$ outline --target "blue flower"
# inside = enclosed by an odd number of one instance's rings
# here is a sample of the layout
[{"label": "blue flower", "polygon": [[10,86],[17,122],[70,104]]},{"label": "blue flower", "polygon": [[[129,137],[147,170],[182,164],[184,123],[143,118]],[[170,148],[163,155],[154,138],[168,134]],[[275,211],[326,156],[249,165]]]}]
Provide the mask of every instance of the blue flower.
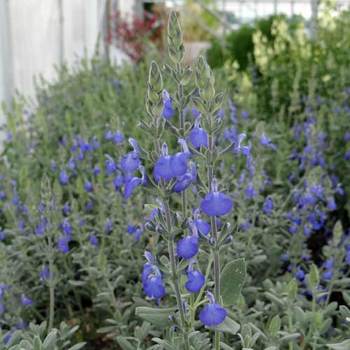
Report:
[{"label": "blue flower", "polygon": [[208,135],[206,131],[202,128],[201,129],[199,118],[197,118],[195,122],[194,128],[189,132],[188,138],[192,145],[197,149],[201,147],[208,147]]},{"label": "blue flower", "polygon": [[57,246],[59,251],[65,254],[69,252],[69,246],[70,238],[65,235],[63,236],[61,236],[58,240]]},{"label": "blue flower", "polygon": [[327,271],[323,272],[322,276],[325,281],[330,281],[333,277],[333,270],[325,270]]},{"label": "blue flower", "polygon": [[107,175],[111,175],[112,174],[116,171],[117,167],[113,159],[109,156],[107,156],[107,158],[105,162],[105,167]]},{"label": "blue flower", "polygon": [[187,280],[185,284],[185,288],[191,293],[198,293],[201,289],[203,286],[205,282],[205,277],[200,271],[196,270],[189,270],[187,274]]},{"label": "blue flower", "polygon": [[95,177],[100,174],[101,170],[99,166],[99,165],[96,164],[93,169],[92,172]]},{"label": "blue flower", "polygon": [[249,112],[244,110],[242,111],[241,112],[241,117],[245,120],[247,120],[249,117]]},{"label": "blue flower", "polygon": [[332,269],[334,266],[334,259],[332,258],[327,259],[323,264],[323,267],[326,269]]},{"label": "blue flower", "polygon": [[156,274],[150,274],[145,280],[143,284],[143,288],[146,295],[151,298],[154,299],[159,299],[165,296],[166,293],[164,283],[161,276]]},{"label": "blue flower", "polygon": [[99,242],[97,237],[95,236],[97,235],[90,235],[89,237],[89,241],[92,246],[97,247],[98,247]]},{"label": "blue flower", "polygon": [[334,197],[329,197],[327,201],[327,209],[331,211],[333,211],[337,209],[337,207]]},{"label": "blue flower", "polygon": [[157,182],[160,180],[169,181],[175,177],[179,177],[185,175],[188,169],[187,165],[190,154],[188,150],[187,146],[184,140],[180,139],[179,142],[182,146],[184,150],[183,152],[179,152],[174,155],[168,155],[168,148],[166,144],[163,144],[162,149],[162,154],[159,158],[155,164],[153,171],[154,178]]},{"label": "blue flower", "polygon": [[175,112],[173,107],[171,98],[169,94],[166,90],[163,90],[162,95],[163,105],[163,109],[162,114],[164,118],[168,120],[172,118],[174,116]]},{"label": "blue flower", "polygon": [[269,137],[268,138],[264,132],[260,137],[260,144],[267,148],[269,148],[273,150],[276,150],[276,145],[274,145]]},{"label": "blue flower", "polygon": [[155,164],[153,171],[153,174],[156,181],[158,181],[161,179],[165,181],[170,181],[174,176],[171,166],[171,162],[172,156],[168,155],[168,148],[166,144],[163,144],[162,149],[162,154],[159,158]]},{"label": "blue flower", "polygon": [[133,225],[128,225],[127,230],[128,233],[134,236],[135,240],[138,241],[139,241],[141,237],[143,232],[141,228],[137,226]]},{"label": "blue flower", "polygon": [[212,191],[205,196],[200,205],[202,211],[209,216],[222,216],[228,214],[232,210],[233,206],[233,202],[231,198],[227,195],[221,192],[218,192],[217,183],[214,179],[211,188],[212,186]]},{"label": "blue flower", "polygon": [[40,280],[41,281],[43,282],[48,280],[49,279],[51,274],[50,273],[49,267],[46,265],[44,265],[41,270],[39,274]]},{"label": "blue flower", "polygon": [[192,115],[194,118],[198,118],[201,114],[195,107],[192,107],[191,111]]},{"label": "blue flower", "polygon": [[114,136],[112,131],[111,130],[107,130],[104,135],[105,140],[110,141],[114,138],[112,137]]},{"label": "blue flower", "polygon": [[124,176],[119,174],[120,175],[118,175],[114,178],[113,183],[115,190],[116,191],[117,191],[123,186],[124,182]]},{"label": "blue flower", "polygon": [[350,251],[349,249],[346,253],[345,261],[347,265],[350,265]]},{"label": "blue flower", "polygon": [[67,164],[67,167],[71,170],[75,170],[76,168],[76,163],[74,159],[72,158],[70,158]]},{"label": "blue flower", "polygon": [[183,175],[179,177],[177,177],[176,182],[173,187],[172,190],[177,193],[179,193],[183,191],[188,188],[191,184],[195,182],[197,178],[197,170],[195,165],[191,164],[187,172]]},{"label": "blue flower", "polygon": [[194,223],[199,233],[205,236],[206,236],[210,233],[211,229],[211,225],[206,221],[198,218],[194,220]]},{"label": "blue flower", "polygon": [[67,215],[65,216],[69,215],[69,214],[71,210],[70,206],[68,202],[66,202],[63,207],[63,211],[64,215]]},{"label": "blue flower", "polygon": [[141,164],[140,157],[139,159],[139,155],[136,151],[132,151],[123,156],[120,162],[120,166],[123,172],[127,174],[133,173],[138,169]]},{"label": "blue flower", "polygon": [[89,193],[93,191],[93,185],[90,181],[86,180],[88,181],[85,181],[84,186],[85,191]]},{"label": "blue flower", "polygon": [[173,175],[173,176],[177,177],[182,176],[186,173],[188,168],[187,166],[188,160],[190,156],[190,152],[189,151],[185,140],[181,139],[179,139],[179,143],[180,143],[184,151],[176,153],[173,157],[172,155],[170,164]]},{"label": "blue flower", "polygon": [[43,236],[45,233],[48,222],[46,218],[44,218],[36,225],[35,230],[35,234],[38,236]]},{"label": "blue flower", "polygon": [[62,230],[67,236],[71,236],[71,235],[73,231],[73,229],[68,219],[69,218],[65,218],[63,221],[63,222],[60,226]]},{"label": "blue flower", "polygon": [[4,191],[0,191],[0,200],[2,201],[6,200],[7,196],[5,192]]},{"label": "blue flower", "polygon": [[155,264],[155,260],[152,254],[146,251],[145,256],[148,262],[144,264],[141,278],[144,291],[147,296],[153,299],[159,299],[165,296],[166,292],[163,280],[162,281],[162,276],[159,269]]},{"label": "blue flower", "polygon": [[203,307],[199,314],[199,318],[200,320],[205,326],[210,327],[214,327],[220,325],[225,319],[227,315],[227,311],[222,306],[217,303],[216,302],[212,294],[208,292],[207,291],[207,296],[209,300],[209,304]]},{"label": "blue flower", "polygon": [[31,306],[33,303],[32,299],[31,299],[24,294],[21,294],[21,304],[24,306]]},{"label": "blue flower", "polygon": [[296,273],[295,272],[295,277],[301,282],[303,282],[305,278],[305,274],[304,270],[300,267],[298,267]]},{"label": "blue flower", "polygon": [[199,249],[199,242],[198,237],[196,234],[192,234],[181,239],[177,242],[176,250],[179,257],[186,259],[190,259],[192,258],[198,253]]},{"label": "blue flower", "polygon": [[124,142],[124,135],[119,131],[117,131],[113,136],[113,142],[118,145]]},{"label": "blue flower", "polygon": [[250,200],[251,199],[255,198],[257,195],[257,193],[252,182],[249,182],[245,190],[245,194],[246,198]]},{"label": "blue flower", "polygon": [[142,176],[140,177],[134,177],[129,180],[125,183],[124,192],[124,198],[126,199],[130,198],[134,191],[137,187],[143,184],[145,184],[145,172],[144,167],[140,165],[139,168],[140,172]]},{"label": "blue flower", "polygon": [[0,241],[1,241],[5,240],[6,236],[5,232],[3,231],[5,230],[0,229]]},{"label": "blue flower", "polygon": [[59,181],[61,185],[67,185],[69,181],[69,176],[65,170],[62,170],[59,175]]},{"label": "blue flower", "polygon": [[263,210],[264,214],[270,216],[274,208],[274,206],[272,198],[269,195],[265,200],[263,204]]}]

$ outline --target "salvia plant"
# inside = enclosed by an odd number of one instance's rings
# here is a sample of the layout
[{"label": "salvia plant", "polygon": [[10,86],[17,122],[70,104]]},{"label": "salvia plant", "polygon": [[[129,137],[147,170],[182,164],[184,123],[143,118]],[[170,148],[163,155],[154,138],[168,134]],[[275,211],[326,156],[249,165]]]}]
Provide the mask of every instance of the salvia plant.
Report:
[{"label": "salvia plant", "polygon": [[[349,92],[342,90],[338,101],[318,97],[315,81],[311,79],[307,96],[298,88],[298,73],[289,96],[288,117],[284,121],[282,112],[274,110],[274,124],[264,115],[257,115],[255,103],[259,102],[250,81],[244,79],[231,100],[232,91],[216,92],[216,85],[224,85],[201,56],[191,68],[183,64],[184,47],[177,14],[172,13],[169,20],[168,35],[168,57],[162,68],[155,61],[150,64],[146,92],[145,108],[140,97],[141,84],[136,84],[140,66],[133,73],[130,67],[120,76],[109,66],[105,67],[94,60],[90,73],[86,66],[74,79],[63,69],[60,82],[39,91],[41,106],[22,117],[20,104],[15,104],[9,117],[1,167],[0,198],[0,305],[1,347],[5,349],[80,349],[86,341],[91,348],[154,349],[262,349],[266,350],[349,349],[350,301],[349,281],[350,247],[348,228],[346,179],[340,168],[347,166]],[[122,119],[131,116],[141,121],[139,127],[130,119],[127,125]],[[272,84],[273,95],[277,98],[278,86]],[[279,106],[282,102],[264,101]]]},{"label": "salvia plant", "polygon": [[[168,92],[163,85],[162,73],[158,65],[152,61],[149,74],[146,108],[148,116],[142,123],[142,128],[153,140],[150,149],[140,149],[139,152],[145,163],[138,168],[141,175],[135,183],[140,184],[147,182],[153,187],[157,202],[150,204],[151,218],[145,228],[155,236],[157,244],[149,247],[145,254],[146,261],[142,273],[142,284],[146,296],[158,304],[159,310],[149,309],[142,307],[136,309],[136,313],[147,320],[158,318],[159,323],[169,324],[178,335],[171,341],[174,348],[188,349],[202,347],[220,349],[221,345],[220,336],[224,326],[234,334],[239,327],[229,316],[229,305],[239,296],[245,274],[245,264],[243,259],[232,261],[222,267],[222,255],[225,251],[225,247],[230,241],[232,230],[227,216],[232,212],[234,205],[230,192],[231,188],[223,183],[220,173],[217,168],[223,154],[234,147],[237,157],[242,153],[244,135],[239,135],[237,141],[222,143],[223,121],[220,115],[224,94],[215,92],[214,76],[203,57],[199,59],[193,71],[182,64],[184,50],[181,31],[177,17],[174,12],[170,17],[168,30],[169,62],[164,68],[164,74],[168,75],[176,82],[174,91]],[[176,302],[172,309],[164,309],[162,301],[168,294],[173,295]],[[210,342],[206,336],[198,341],[198,332],[204,328],[214,335]],[[185,107],[193,104],[191,116],[185,114]],[[158,344],[166,344],[169,340],[159,339]],[[151,171],[147,177],[144,172],[145,167]],[[172,135],[165,139],[166,132]]]}]

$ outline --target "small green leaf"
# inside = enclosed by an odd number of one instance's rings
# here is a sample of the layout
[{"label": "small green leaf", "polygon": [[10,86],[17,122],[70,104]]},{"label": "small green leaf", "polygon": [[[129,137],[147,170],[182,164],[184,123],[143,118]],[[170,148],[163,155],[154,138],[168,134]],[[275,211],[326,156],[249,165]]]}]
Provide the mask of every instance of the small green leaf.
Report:
[{"label": "small green leaf", "polygon": [[239,298],[245,280],[246,272],[246,264],[244,259],[240,258],[233,261],[227,264],[223,269],[221,275],[221,295],[224,305],[231,305],[237,302]]},{"label": "small green leaf", "polygon": [[280,331],[281,325],[281,320],[279,316],[280,315],[275,315],[277,316],[273,317],[269,325],[269,331],[272,337],[276,337],[279,331]]},{"label": "small green leaf", "polygon": [[41,340],[40,340],[39,336],[35,336],[33,344],[33,350],[41,350],[43,349]]},{"label": "small green leaf", "polygon": [[350,348],[350,340],[346,340],[340,343],[332,344],[327,344],[327,345],[330,349],[337,350],[349,350]]},{"label": "small green leaf", "polygon": [[308,280],[311,288],[312,289],[314,290],[319,284],[320,279],[319,276],[319,272],[317,266],[314,264],[312,264],[310,271]]},{"label": "small green leaf", "polygon": [[288,296],[290,300],[294,300],[296,298],[298,290],[298,285],[295,279],[292,279],[288,284],[287,288],[288,294]]},{"label": "small green leaf", "polygon": [[134,350],[135,348],[135,346],[131,344],[132,343],[128,341],[126,337],[122,336],[117,336],[117,338],[116,338],[119,345],[123,350]]},{"label": "small green leaf", "polygon": [[45,349],[53,349],[56,343],[57,339],[57,329],[53,329],[46,337],[43,343],[44,350]]},{"label": "small green leaf", "polygon": [[333,231],[333,237],[335,245],[338,245],[340,242],[343,235],[343,230],[342,225],[340,220],[338,220],[335,225]]},{"label": "small green leaf", "polygon": [[82,342],[78,343],[68,349],[69,350],[79,350],[83,348],[86,344],[86,342]]},{"label": "small green leaf", "polygon": [[141,306],[136,308],[135,313],[137,316],[151,323],[160,327],[166,327],[170,325],[171,323],[169,316],[175,311],[175,308],[159,308],[143,307]]},{"label": "small green leaf", "polygon": [[224,321],[219,325],[215,327],[211,327],[211,329],[232,334],[233,335],[237,334],[240,328],[240,325],[229,317],[226,317]]}]

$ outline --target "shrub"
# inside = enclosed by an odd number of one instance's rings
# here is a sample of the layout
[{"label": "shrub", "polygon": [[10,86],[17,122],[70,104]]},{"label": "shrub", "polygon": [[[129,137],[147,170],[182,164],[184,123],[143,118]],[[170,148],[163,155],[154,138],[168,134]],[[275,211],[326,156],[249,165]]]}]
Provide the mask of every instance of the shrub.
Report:
[{"label": "shrub", "polygon": [[[207,52],[207,56],[208,62],[212,68],[218,68],[222,67],[226,61],[237,62],[241,70],[246,70],[248,66],[249,60],[254,59],[254,44],[253,39],[254,33],[258,32],[258,31],[262,33],[269,43],[273,43],[274,39],[274,36],[271,30],[274,21],[286,17],[282,15],[272,15],[272,16],[258,20],[252,25],[246,24],[228,34],[224,40],[224,45],[217,39],[213,40],[211,48]],[[290,30],[294,30],[296,24],[301,19],[297,17],[294,17],[289,20],[290,24]]]}]

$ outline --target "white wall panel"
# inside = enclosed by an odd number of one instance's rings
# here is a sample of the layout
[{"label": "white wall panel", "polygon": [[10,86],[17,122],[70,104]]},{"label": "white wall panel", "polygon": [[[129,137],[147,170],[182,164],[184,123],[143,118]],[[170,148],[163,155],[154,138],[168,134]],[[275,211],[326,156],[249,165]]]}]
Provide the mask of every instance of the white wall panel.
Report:
[{"label": "white wall panel", "polygon": [[54,73],[53,64],[58,63],[60,56],[60,52],[59,9],[57,0],[12,0],[9,2],[11,43],[12,52],[13,82],[14,87],[22,92],[29,93],[33,93],[33,77],[41,73],[46,77],[50,79]]},{"label": "white wall panel", "polygon": [[[34,91],[33,78],[41,73],[46,79],[52,79],[55,75],[54,65],[62,63],[62,61],[73,64],[87,53],[90,57],[94,52],[96,42],[100,28],[99,17],[105,0],[9,0],[9,16],[8,20],[9,26],[12,70],[10,79],[14,88],[25,94],[33,95]],[[0,56],[4,55],[0,47]],[[6,97],[3,92],[0,99]],[[2,2],[7,0],[0,0]]]}]

